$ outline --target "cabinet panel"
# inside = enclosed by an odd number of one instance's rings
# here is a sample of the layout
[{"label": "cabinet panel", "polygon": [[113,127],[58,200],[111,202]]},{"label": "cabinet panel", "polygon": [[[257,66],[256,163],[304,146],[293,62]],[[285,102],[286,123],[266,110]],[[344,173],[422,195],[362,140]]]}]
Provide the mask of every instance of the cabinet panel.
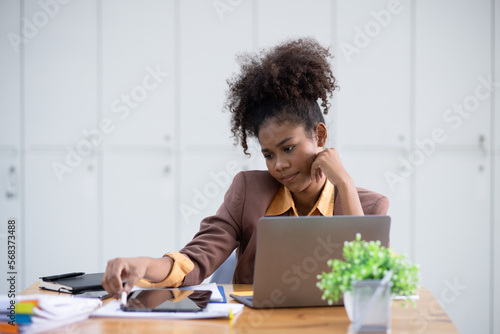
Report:
[{"label": "cabinet panel", "polygon": [[[495,35],[494,48],[494,52],[495,56],[494,61],[495,77],[495,81],[499,82],[500,76],[500,61],[498,55],[500,55],[500,0],[494,0],[495,15],[494,24],[495,28],[494,37]],[[495,137],[495,146],[498,151],[500,151],[500,118],[499,114],[500,108],[500,87],[497,86],[495,89],[495,125],[495,131],[494,129]],[[500,324],[497,329],[500,333]]]},{"label": "cabinet panel", "polygon": [[232,182],[233,178],[239,171],[251,169],[251,163],[247,158],[236,155],[230,155],[224,152],[201,152],[199,153],[191,153],[184,155],[181,159],[181,179],[179,213],[179,220],[178,225],[181,229],[180,234],[180,247],[182,247],[193,238],[196,232],[198,232],[200,223],[205,217],[214,215],[222,203],[226,192]]},{"label": "cabinet panel", "polygon": [[[416,133],[418,138],[428,138],[433,129],[442,127],[447,135],[447,140],[440,146],[445,147],[480,148],[480,137],[490,142],[490,108],[491,86],[491,9],[491,1],[486,0],[472,1],[439,0],[430,2],[422,1],[416,2],[416,42],[415,46],[416,76]],[[460,10],[449,10],[454,7]]]},{"label": "cabinet panel", "polygon": [[145,256],[160,257],[167,252],[176,250],[176,234],[177,224],[174,218],[175,211],[174,190],[175,173],[172,158],[160,152],[125,152],[121,153],[111,152],[106,152],[103,159],[103,226],[102,231],[105,244],[103,251],[103,257],[100,261],[103,268],[109,259],[117,257],[126,257]]},{"label": "cabinet panel", "polygon": [[[22,287],[21,283],[24,272],[22,266],[22,253],[23,241],[21,237],[23,225],[21,219],[20,169],[20,160],[19,155],[0,152],[0,288],[1,294],[6,295],[9,290],[10,285],[7,281],[7,272],[17,272],[16,283],[17,292],[21,291]],[[9,232],[9,226],[15,226],[13,233],[14,238],[10,237],[11,245],[15,246],[13,268],[8,268],[8,236],[13,236]],[[15,225],[9,224],[9,220],[15,220]]]},{"label": "cabinet panel", "polygon": [[304,37],[310,36],[316,38],[322,45],[327,46],[332,45],[332,33],[331,2],[326,0],[302,1],[266,0],[257,2],[258,13],[257,16],[258,20],[256,28],[258,32],[257,39],[259,47],[268,47],[273,46],[289,38]]},{"label": "cabinet panel", "polygon": [[442,153],[435,154],[426,160],[416,172],[416,260],[421,266],[422,285],[430,289],[449,315],[460,332],[469,333],[489,333],[490,279],[490,258],[490,167],[489,159],[483,155],[464,152]]},{"label": "cabinet panel", "polygon": [[1,62],[0,73],[0,90],[2,94],[0,101],[0,148],[4,147],[9,148],[19,148],[20,132],[20,49],[21,45],[20,28],[20,2],[14,1],[5,1],[0,4],[0,35],[5,37],[0,40],[0,58]]},{"label": "cabinet panel", "polygon": [[25,17],[30,20],[36,29],[31,35],[25,49],[25,114],[26,146],[29,148],[41,146],[54,145],[59,146],[68,144],[73,145],[85,138],[82,131],[90,131],[96,127],[97,109],[97,28],[96,2],[78,0],[62,5],[56,4],[50,15],[40,6],[44,2],[32,1],[24,2]]},{"label": "cabinet panel", "polygon": [[229,122],[230,116],[229,112],[223,112],[227,87],[226,80],[240,68],[236,61],[236,54],[252,50],[252,1],[228,1],[227,6],[221,7],[218,2],[198,0],[179,2],[180,10],[179,51],[179,75],[180,93],[179,108],[181,145],[183,149],[198,149],[206,147],[229,148],[232,144],[231,134]]},{"label": "cabinet panel", "polygon": [[337,110],[332,111],[337,114],[337,134],[339,146],[348,148],[353,146],[406,148],[409,143],[410,96],[411,22],[411,1],[394,2],[365,0],[359,1],[340,0],[337,6],[337,22],[339,39],[336,56],[337,66],[336,76],[340,89],[337,93]]},{"label": "cabinet panel", "polygon": [[353,179],[357,187],[365,188],[379,193],[385,196],[389,199],[389,209],[387,214],[391,217],[391,246],[399,253],[404,253],[411,256],[411,244],[412,232],[410,226],[410,179],[407,177],[400,177],[398,169],[400,160],[402,156],[401,154],[389,152],[359,151],[347,151],[345,150],[340,152],[342,161],[346,169]]},{"label": "cabinet panel", "polygon": [[104,0],[103,5],[102,51],[103,109],[104,118],[112,120],[115,126],[112,132],[105,136],[104,142],[106,147],[147,145],[159,146],[172,145],[174,128],[174,54],[175,50],[174,39],[174,1],[134,1]]},{"label": "cabinet panel", "polygon": [[[493,250],[494,268],[491,269],[494,270],[493,299],[493,309],[491,314],[497,315],[500,314],[500,152],[498,152],[495,157],[495,181],[494,204],[494,232],[495,230]],[[500,317],[494,315],[493,324],[493,333],[500,333]]]},{"label": "cabinet panel", "polygon": [[52,167],[53,161],[60,161],[64,159],[64,155],[57,152],[41,154],[30,154],[26,155],[25,180],[25,227],[24,231],[25,257],[25,269],[26,274],[24,280],[25,287],[37,280],[39,276],[75,271],[94,272],[98,271],[98,256],[99,250],[102,246],[99,239],[98,208],[97,161],[95,157],[89,157],[60,183],[53,171]]}]

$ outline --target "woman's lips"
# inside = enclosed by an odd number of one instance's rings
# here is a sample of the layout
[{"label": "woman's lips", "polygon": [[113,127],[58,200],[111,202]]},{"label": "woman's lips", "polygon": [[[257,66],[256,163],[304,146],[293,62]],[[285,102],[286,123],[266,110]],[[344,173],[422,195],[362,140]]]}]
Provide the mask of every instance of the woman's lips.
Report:
[{"label": "woman's lips", "polygon": [[297,173],[283,177],[281,180],[286,183],[291,182],[294,180],[299,173],[297,171]]}]

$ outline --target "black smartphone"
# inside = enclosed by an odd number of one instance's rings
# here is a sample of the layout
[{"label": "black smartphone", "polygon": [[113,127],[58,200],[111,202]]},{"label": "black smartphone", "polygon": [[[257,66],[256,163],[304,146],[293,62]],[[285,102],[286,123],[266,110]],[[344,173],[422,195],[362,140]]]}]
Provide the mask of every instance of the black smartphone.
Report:
[{"label": "black smartphone", "polygon": [[133,291],[128,296],[126,305],[121,305],[121,309],[125,311],[138,312],[195,312],[202,311],[207,305],[210,299],[212,292],[207,290],[186,290],[166,289],[162,288],[160,289],[149,289]]}]

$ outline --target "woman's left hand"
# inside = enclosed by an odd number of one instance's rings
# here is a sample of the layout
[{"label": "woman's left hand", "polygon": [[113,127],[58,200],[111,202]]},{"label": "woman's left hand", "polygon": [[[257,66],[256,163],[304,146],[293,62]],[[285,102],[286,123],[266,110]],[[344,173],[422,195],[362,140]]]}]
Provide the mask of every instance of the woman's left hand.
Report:
[{"label": "woman's left hand", "polygon": [[331,183],[339,187],[347,184],[352,183],[352,180],[342,163],[338,151],[334,148],[327,148],[322,151],[318,153],[315,159],[312,164],[311,169],[311,178],[317,182],[320,182],[323,174],[326,176]]},{"label": "woman's left hand", "polygon": [[311,178],[317,182],[321,182],[323,173],[328,180],[338,188],[342,203],[343,215],[356,215],[360,216],[364,215],[357,190],[355,186],[354,182],[344,167],[340,159],[338,152],[335,148],[327,148],[317,154],[317,155],[311,166]]}]

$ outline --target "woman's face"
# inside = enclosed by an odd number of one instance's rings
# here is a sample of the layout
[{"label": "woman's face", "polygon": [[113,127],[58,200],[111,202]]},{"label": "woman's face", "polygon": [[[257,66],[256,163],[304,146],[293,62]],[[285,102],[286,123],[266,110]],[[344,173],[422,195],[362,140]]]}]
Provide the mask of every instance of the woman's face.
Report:
[{"label": "woman's face", "polygon": [[310,138],[305,131],[303,126],[299,125],[294,125],[287,121],[280,124],[271,119],[265,122],[259,129],[258,138],[267,167],[272,176],[285,186],[293,193],[299,193],[307,190],[318,191],[322,188],[323,184],[312,181],[311,172],[311,166],[318,152],[324,149],[318,145],[315,134]]}]

